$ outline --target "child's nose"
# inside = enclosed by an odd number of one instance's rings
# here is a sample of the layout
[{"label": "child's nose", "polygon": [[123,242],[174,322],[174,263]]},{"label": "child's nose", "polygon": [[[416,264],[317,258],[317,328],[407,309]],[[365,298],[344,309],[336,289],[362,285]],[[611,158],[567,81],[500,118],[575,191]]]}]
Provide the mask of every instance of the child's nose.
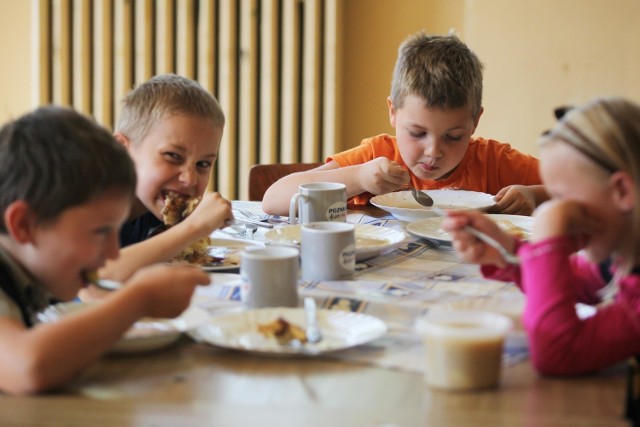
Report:
[{"label": "child's nose", "polygon": [[181,182],[187,185],[195,185],[197,182],[197,175],[194,167],[188,166],[184,166],[181,171],[180,173],[180,177],[179,178]]},{"label": "child's nose", "polygon": [[441,156],[441,142],[435,137],[429,137],[426,141],[424,147],[424,154],[432,158],[436,158]]}]

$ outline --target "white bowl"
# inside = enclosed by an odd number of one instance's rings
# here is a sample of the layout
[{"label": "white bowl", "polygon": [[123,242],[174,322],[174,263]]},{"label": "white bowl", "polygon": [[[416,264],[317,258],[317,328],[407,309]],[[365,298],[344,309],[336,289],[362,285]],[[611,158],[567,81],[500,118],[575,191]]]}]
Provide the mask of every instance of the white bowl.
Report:
[{"label": "white bowl", "polygon": [[[370,200],[373,205],[387,211],[399,220],[406,221],[411,221],[438,216],[430,207],[425,207],[420,205],[414,200],[410,191],[401,191],[375,196]],[[422,190],[434,199],[434,207],[447,210],[460,209],[485,209],[496,204],[493,196],[489,194],[480,192],[462,190],[445,189],[441,190]]]}]

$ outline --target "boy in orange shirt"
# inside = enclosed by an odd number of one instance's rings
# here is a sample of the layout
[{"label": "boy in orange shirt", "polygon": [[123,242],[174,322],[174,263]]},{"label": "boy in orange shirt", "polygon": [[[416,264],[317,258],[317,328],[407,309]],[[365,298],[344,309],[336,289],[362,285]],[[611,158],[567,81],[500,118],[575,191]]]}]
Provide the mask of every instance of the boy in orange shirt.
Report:
[{"label": "boy in orange shirt", "polygon": [[15,394],[35,393],[54,388],[68,381],[114,345],[134,322],[143,317],[176,317],[189,305],[195,286],[210,283],[207,274],[192,266],[157,266],[145,268],[132,276],[121,290],[111,293],[100,303],[63,318],[54,323],[38,324],[36,314],[55,301],[73,299],[87,283],[88,278],[109,259],[118,258],[118,231],[128,214],[133,200],[136,178],[134,167],[125,150],[120,147],[107,130],[72,110],[56,107],[43,107],[0,128],[0,207],[2,214],[0,225],[0,361],[0,391]]},{"label": "boy in orange shirt", "polygon": [[312,170],[289,175],[274,183],[265,194],[262,206],[265,213],[287,215],[290,199],[300,184],[312,182],[343,182],[346,186],[350,203],[357,205],[366,204],[373,195],[383,194],[406,188],[409,182],[418,189],[454,188],[495,194],[497,203],[492,211],[510,214],[530,214],[537,205],[547,198],[538,173],[538,159],[519,152],[507,144],[472,136],[482,114],[482,65],[477,56],[454,35],[442,36],[430,36],[422,32],[408,38],[400,47],[392,81],[391,94],[387,99],[391,126],[396,129],[396,137],[385,134],[366,139],[359,146],[330,157],[325,164]]}]

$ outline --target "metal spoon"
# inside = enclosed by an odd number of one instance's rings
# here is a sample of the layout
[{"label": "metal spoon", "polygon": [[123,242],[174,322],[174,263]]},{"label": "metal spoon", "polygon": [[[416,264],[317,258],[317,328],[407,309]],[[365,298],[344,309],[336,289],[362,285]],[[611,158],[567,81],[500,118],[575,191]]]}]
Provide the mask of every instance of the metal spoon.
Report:
[{"label": "metal spoon", "polygon": [[[468,225],[464,227],[464,230],[473,235],[480,240],[484,242],[498,251],[503,258],[508,264],[519,265],[520,263],[519,257],[507,250],[504,246],[494,239],[488,235]],[[443,216],[443,217],[447,215],[445,211],[437,207],[433,207],[432,211],[439,216]]]},{"label": "metal spoon", "polygon": [[434,201],[428,194],[418,190],[411,184],[409,184],[410,189],[413,197],[419,204],[426,207],[430,207],[434,205]]}]

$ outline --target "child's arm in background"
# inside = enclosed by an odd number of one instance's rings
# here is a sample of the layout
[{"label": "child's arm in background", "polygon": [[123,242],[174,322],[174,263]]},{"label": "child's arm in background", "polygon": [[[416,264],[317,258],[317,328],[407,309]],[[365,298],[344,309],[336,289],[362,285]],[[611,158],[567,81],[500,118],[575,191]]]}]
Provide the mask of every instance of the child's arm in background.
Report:
[{"label": "child's arm in background", "polygon": [[511,185],[501,189],[495,196],[496,205],[487,210],[490,213],[510,214],[519,215],[531,215],[537,206],[550,198],[545,189],[544,185]]},{"label": "child's arm in background", "polygon": [[341,167],[335,160],[311,170],[291,174],[280,179],[267,190],[262,201],[262,208],[266,213],[276,215],[288,215],[290,199],[298,190],[299,185],[314,182],[332,182],[345,184],[348,198],[367,192],[374,194],[385,194],[400,189],[408,183],[410,178],[408,171],[392,161],[384,157],[379,157],[363,164]]},{"label": "child's arm in background", "polygon": [[118,281],[124,281],[140,268],[152,264],[166,261],[177,255],[188,246],[197,240],[210,234],[217,229],[224,227],[225,222],[233,218],[231,203],[217,193],[205,193],[201,201],[192,213],[180,223],[144,241],[121,249],[119,258],[108,261],[106,265],[99,273],[100,277],[106,278]]},{"label": "child's arm in background", "polygon": [[0,318],[0,390],[14,394],[36,393],[54,388],[66,382],[112,347],[135,321],[143,317],[176,317],[189,305],[195,286],[208,284],[210,280],[207,274],[197,268],[186,266],[155,266],[142,270],[133,276],[124,288],[114,292],[97,305],[68,316],[55,323],[37,325],[30,329],[12,319]]}]

